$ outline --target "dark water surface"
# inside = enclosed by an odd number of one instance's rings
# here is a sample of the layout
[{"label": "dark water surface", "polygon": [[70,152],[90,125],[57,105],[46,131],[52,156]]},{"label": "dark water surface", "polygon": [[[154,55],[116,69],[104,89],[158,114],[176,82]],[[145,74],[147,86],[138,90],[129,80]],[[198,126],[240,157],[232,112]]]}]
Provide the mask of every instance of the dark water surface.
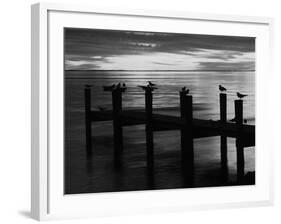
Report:
[{"label": "dark water surface", "polygon": [[[93,154],[92,158],[87,158],[85,148],[84,85],[89,84],[93,85],[92,92],[92,109],[104,108],[111,109],[111,94],[103,92],[102,86],[120,82],[125,82],[128,88],[123,97],[123,108],[144,108],[144,92],[136,86],[146,84],[147,79],[157,84],[159,89],[154,94],[153,105],[156,113],[179,115],[179,96],[178,92],[183,85],[189,88],[193,97],[195,118],[210,119],[219,119],[219,98],[218,85],[221,84],[228,89],[228,119],[234,118],[234,99],[236,99],[236,91],[250,95],[244,99],[244,116],[250,124],[255,124],[255,79],[254,72],[190,72],[182,71],[178,72],[172,71],[65,71],[65,193],[83,193],[134,190],[179,188],[184,187],[180,164],[180,131],[155,132],[155,172],[153,181],[147,178],[145,156],[146,147],[144,125],[124,127],[124,165],[122,170],[115,170],[113,166],[113,143],[112,122],[97,122],[92,124],[93,136]],[[195,164],[195,187],[230,185],[236,182],[236,155],[235,140],[228,137],[228,161],[229,175],[227,183],[223,182],[220,177],[220,137],[211,137],[194,140]],[[245,148],[245,172],[255,171],[255,152],[254,147]]]}]

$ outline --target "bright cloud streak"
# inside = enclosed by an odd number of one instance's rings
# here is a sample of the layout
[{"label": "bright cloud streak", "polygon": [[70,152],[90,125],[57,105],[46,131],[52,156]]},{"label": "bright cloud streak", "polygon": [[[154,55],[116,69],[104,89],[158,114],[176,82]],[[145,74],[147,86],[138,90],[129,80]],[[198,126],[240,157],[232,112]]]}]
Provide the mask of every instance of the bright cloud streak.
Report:
[{"label": "bright cloud streak", "polygon": [[67,70],[255,70],[255,55],[254,38],[213,36],[184,34],[170,34],[137,32],[111,31],[101,31],[97,30],[81,31],[72,30],[66,36],[66,46],[65,65]]}]

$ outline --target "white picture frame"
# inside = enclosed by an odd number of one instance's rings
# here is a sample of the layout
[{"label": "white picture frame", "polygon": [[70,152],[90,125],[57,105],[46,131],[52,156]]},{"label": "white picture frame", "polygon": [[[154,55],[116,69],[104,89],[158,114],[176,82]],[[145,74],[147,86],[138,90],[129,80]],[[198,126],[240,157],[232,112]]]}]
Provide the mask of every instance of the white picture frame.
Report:
[{"label": "white picture frame", "polygon": [[[268,99],[270,95],[270,78],[273,74],[272,70],[273,30],[274,20],[269,18],[226,15],[206,14],[198,13],[161,11],[97,8],[93,6],[87,6],[41,3],[32,5],[32,147],[31,151],[32,157],[31,182],[31,214],[34,219],[41,220],[103,216],[126,214],[177,211],[184,211],[194,209],[258,206],[262,205],[271,205],[273,201],[273,161],[272,142],[266,130],[270,129],[271,118]],[[257,71],[256,98],[257,106],[256,111],[257,121],[256,132],[257,156],[256,160],[257,180],[255,186],[245,186],[172,190],[112,193],[73,195],[63,195],[63,159],[62,134],[63,115],[61,111],[63,103],[63,84],[62,80],[63,62],[61,49],[63,49],[62,28],[66,26],[77,27],[128,29],[133,26],[136,30],[159,31],[168,31],[169,27],[175,27],[175,33],[178,26],[190,25],[193,33],[219,34],[220,33],[232,35],[251,35],[257,37]]]}]

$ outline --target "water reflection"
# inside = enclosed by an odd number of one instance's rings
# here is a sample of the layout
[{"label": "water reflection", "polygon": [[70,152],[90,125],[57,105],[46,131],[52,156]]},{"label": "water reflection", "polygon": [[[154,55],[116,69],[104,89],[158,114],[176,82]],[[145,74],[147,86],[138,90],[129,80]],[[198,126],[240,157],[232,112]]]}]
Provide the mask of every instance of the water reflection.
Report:
[{"label": "water reflection", "polygon": [[[101,122],[93,124],[93,155],[92,159],[85,160],[84,110],[83,87],[87,83],[93,85],[92,102],[94,110],[100,107],[111,109],[111,94],[103,92],[102,86],[120,82],[125,82],[128,88],[127,92],[123,96],[123,108],[144,108],[144,92],[135,86],[146,84],[148,76],[150,81],[157,83],[159,89],[154,94],[154,104],[155,112],[164,114],[179,115],[179,96],[178,92],[183,85],[190,89],[193,96],[195,118],[210,119],[219,119],[219,98],[218,85],[221,84],[228,89],[228,105],[227,115],[229,120],[234,117],[234,102],[237,91],[250,95],[244,100],[244,116],[250,125],[255,123],[255,84],[254,72],[128,72],[117,72],[67,71],[65,82],[65,108],[66,118],[65,122],[66,150],[66,174],[67,182],[66,191],[70,193],[115,191],[120,190],[131,190],[171,188],[186,186],[214,186],[219,185],[223,182],[234,183],[236,179],[236,156],[235,139],[228,138],[227,150],[228,163],[226,168],[221,171],[220,154],[220,137],[212,137],[194,140],[195,162],[195,174],[194,181],[190,182],[190,177],[186,178],[181,171],[180,165],[180,134],[176,131],[155,133],[155,164],[156,168],[152,174],[147,173],[145,161],[145,137],[143,125],[124,128],[124,169],[116,172],[112,166],[113,147],[112,142],[112,122]],[[245,149],[245,172],[255,171],[255,158],[254,147]]]}]

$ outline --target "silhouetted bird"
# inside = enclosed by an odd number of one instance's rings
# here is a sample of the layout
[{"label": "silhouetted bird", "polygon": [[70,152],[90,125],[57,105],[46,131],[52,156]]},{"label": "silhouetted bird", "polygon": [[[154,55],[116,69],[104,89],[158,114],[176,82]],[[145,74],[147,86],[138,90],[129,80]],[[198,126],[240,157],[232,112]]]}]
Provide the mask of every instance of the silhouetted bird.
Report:
[{"label": "silhouetted bird", "polygon": [[155,84],[150,81],[148,81],[149,86],[156,86],[156,84]]},{"label": "silhouetted bird", "polygon": [[153,91],[154,90],[158,88],[156,87],[155,87],[148,85],[146,86],[140,85],[137,86],[141,88],[144,90],[149,90]]},{"label": "silhouetted bird", "polygon": [[221,85],[219,85],[219,90],[223,92],[227,90],[226,88]]},{"label": "silhouetted bird", "polygon": [[126,86],[125,82],[124,84],[123,82],[122,87],[125,88]]},{"label": "silhouetted bird", "polygon": [[187,90],[185,86],[180,90],[187,95],[188,94],[190,90],[188,88]]},{"label": "silhouetted bird", "polygon": [[87,88],[91,88],[92,86],[93,85],[86,84],[85,87]]},{"label": "silhouetted bird", "polygon": [[238,91],[237,93],[237,97],[241,99],[246,96],[247,96],[247,95],[239,93]]}]

